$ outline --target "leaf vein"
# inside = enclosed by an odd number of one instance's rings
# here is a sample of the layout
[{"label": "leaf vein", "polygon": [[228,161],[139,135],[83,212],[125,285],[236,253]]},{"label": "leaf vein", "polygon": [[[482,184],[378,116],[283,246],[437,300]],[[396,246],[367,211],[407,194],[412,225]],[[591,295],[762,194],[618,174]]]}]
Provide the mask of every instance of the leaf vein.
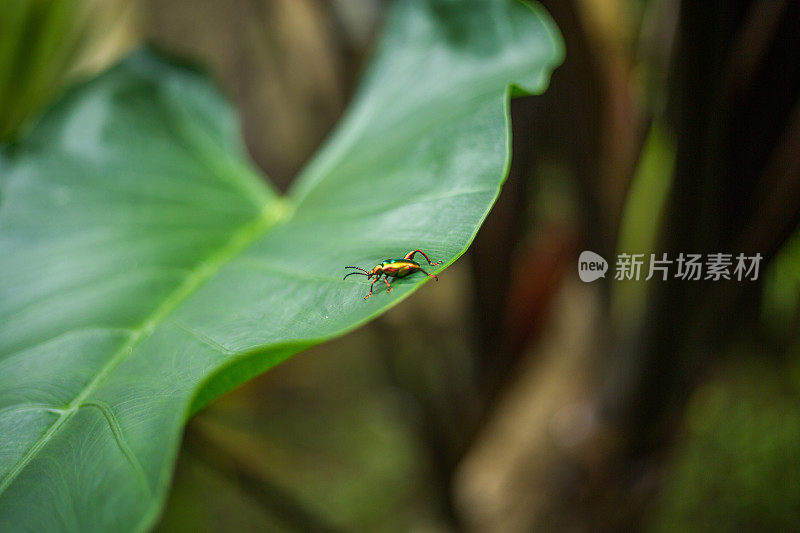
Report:
[{"label": "leaf vein", "polygon": [[227,262],[271,227],[286,220],[292,213],[285,200],[276,198],[264,206],[258,217],[235,232],[228,241],[205,261],[201,261],[177,287],[133,332],[124,343],[73,400],[63,413],[31,447],[0,482],[0,496],[4,493],[24,469],[53,436],[74,414],[103,380],[143,342],[176,308],[193,294]]},{"label": "leaf vein", "polygon": [[139,460],[127,444],[122,429],[116,416],[111,409],[106,403],[99,401],[84,402],[80,407],[95,407],[101,412],[108,424],[113,434],[118,447],[131,465],[148,498],[152,498],[152,492],[147,480],[144,470]]}]

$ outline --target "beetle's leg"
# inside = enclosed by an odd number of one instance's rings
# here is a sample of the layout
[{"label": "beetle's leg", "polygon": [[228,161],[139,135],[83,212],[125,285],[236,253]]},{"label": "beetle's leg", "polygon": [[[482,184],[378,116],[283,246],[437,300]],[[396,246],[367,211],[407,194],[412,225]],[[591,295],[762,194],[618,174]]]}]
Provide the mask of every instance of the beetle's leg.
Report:
[{"label": "beetle's leg", "polygon": [[427,255],[422,251],[417,249],[410,252],[404,257],[404,259],[409,260],[413,260],[414,254],[418,253],[422,254],[430,265],[434,266],[439,265],[443,262],[440,261],[436,262],[431,262]]},{"label": "beetle's leg", "polygon": [[383,280],[387,287],[387,293],[392,291],[392,287],[388,281],[388,276],[386,277],[384,277]]},{"label": "beetle's leg", "polygon": [[427,272],[420,268],[419,271],[428,276],[432,278],[437,281],[438,281],[438,277],[435,275],[427,273]]},{"label": "beetle's leg", "polygon": [[373,288],[375,283],[378,282],[381,276],[380,273],[372,282],[370,288],[370,290],[367,296],[364,297],[364,299],[368,299],[373,293]]}]

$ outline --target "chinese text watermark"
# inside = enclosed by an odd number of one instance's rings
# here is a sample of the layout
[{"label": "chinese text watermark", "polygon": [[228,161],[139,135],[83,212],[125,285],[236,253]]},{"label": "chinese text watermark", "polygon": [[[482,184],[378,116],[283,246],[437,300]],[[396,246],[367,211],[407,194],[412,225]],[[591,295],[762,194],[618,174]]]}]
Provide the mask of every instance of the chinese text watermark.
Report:
[{"label": "chinese text watermark", "polygon": [[[671,278],[689,281],[707,280],[714,281],[724,280],[753,281],[758,279],[760,263],[762,258],[760,252],[753,255],[722,253],[696,254],[680,252],[676,257],[670,257],[667,253],[657,254],[635,254],[621,253],[617,255],[614,272],[614,280],[650,280],[654,278],[665,281]],[[582,281],[590,282],[605,276],[609,266],[603,257],[591,251],[583,251],[578,259],[578,273]]]}]

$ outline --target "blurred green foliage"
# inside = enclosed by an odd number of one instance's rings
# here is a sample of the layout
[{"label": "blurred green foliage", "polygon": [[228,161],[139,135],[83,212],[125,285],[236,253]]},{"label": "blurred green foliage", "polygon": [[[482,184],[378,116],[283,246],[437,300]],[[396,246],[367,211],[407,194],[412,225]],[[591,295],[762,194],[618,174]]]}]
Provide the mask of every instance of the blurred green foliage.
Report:
[{"label": "blurred green foliage", "polygon": [[118,56],[132,41],[132,25],[129,21],[133,3],[122,0],[3,0],[0,4],[0,144],[19,140],[35,118],[60,92],[63,88],[82,74],[94,72]]},{"label": "blurred green foliage", "polygon": [[800,311],[800,231],[785,243],[765,274],[765,278],[763,302],[763,325],[773,334],[779,336],[790,336],[796,333],[796,328]]},{"label": "blurred green foliage", "polygon": [[653,531],[700,531],[704,532],[765,531],[793,531],[800,522],[800,382],[792,374],[783,372],[779,364],[748,358],[730,363],[721,370],[720,375],[697,390],[689,405],[684,438],[680,440],[666,469],[665,485],[658,501],[651,525]]},{"label": "blurred green foliage", "polygon": [[18,138],[28,120],[45,106],[62,85],[80,50],[86,22],[85,2],[42,0],[4,0],[0,5],[0,103],[0,142],[8,142]]}]

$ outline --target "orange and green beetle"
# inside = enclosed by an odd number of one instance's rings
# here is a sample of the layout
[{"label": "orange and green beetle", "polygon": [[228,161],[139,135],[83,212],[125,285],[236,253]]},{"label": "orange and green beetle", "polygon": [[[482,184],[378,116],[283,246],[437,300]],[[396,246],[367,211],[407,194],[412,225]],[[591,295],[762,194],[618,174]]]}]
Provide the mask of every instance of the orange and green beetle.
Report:
[{"label": "orange and green beetle", "polygon": [[359,270],[363,272],[354,272],[346,274],[343,279],[351,275],[363,275],[370,279],[374,276],[375,278],[372,282],[369,293],[364,299],[369,298],[373,293],[374,284],[378,282],[383,275],[384,277],[383,281],[388,287],[387,292],[391,292],[392,287],[387,279],[388,277],[399,278],[405,277],[418,271],[438,281],[438,276],[425,272],[417,262],[413,261],[413,258],[416,253],[422,254],[431,266],[441,265],[441,261],[435,262],[431,262],[427,255],[421,250],[414,250],[405,255],[403,259],[387,259],[369,270],[354,266],[349,266],[345,267]]}]

